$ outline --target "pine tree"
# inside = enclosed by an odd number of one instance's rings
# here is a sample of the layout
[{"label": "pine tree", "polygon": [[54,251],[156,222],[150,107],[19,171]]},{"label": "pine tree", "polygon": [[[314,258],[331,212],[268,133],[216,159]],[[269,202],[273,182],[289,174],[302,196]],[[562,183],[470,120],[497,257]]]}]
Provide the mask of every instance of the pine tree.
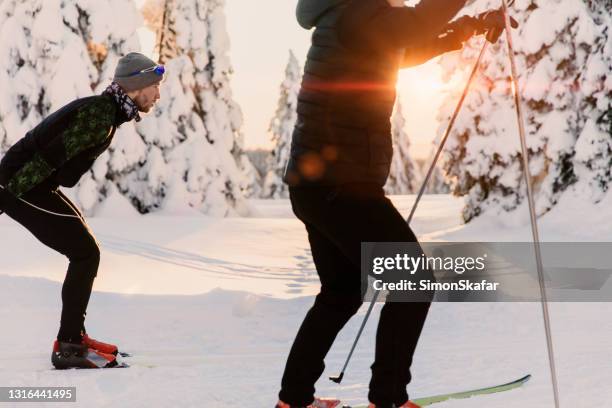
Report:
[{"label": "pine tree", "polygon": [[[0,83],[4,84],[0,101],[0,150],[4,151],[40,122],[46,116],[72,100],[100,92],[109,84],[118,57],[124,53],[139,48],[136,29],[140,23],[140,18],[132,0],[103,0],[94,2],[79,0],[36,0],[30,1],[4,0],[0,5]],[[127,124],[117,132],[115,146],[96,162],[95,170],[87,173],[75,190],[77,202],[87,213],[92,213],[111,187],[107,173],[120,172],[127,166],[139,160],[138,138],[132,125]],[[121,8],[120,16],[114,15],[114,8]]]},{"label": "pine tree", "polygon": [[290,50],[289,59],[285,71],[285,78],[280,87],[280,95],[275,115],[270,124],[269,129],[274,147],[268,161],[268,170],[264,180],[264,184],[262,193],[262,197],[267,198],[280,198],[288,196],[288,188],[282,179],[289,157],[292,133],[297,119],[297,102],[301,79],[301,70],[300,65],[293,52]]},{"label": "pine tree", "polygon": [[[111,83],[118,60],[124,55],[134,51],[141,51],[137,30],[142,23],[142,17],[132,1],[128,0],[105,0],[98,2],[85,1],[86,13],[80,12],[83,26],[88,28],[85,35],[90,56],[100,74],[98,83],[93,84],[93,94],[100,94]],[[118,184],[117,180],[139,168],[146,151],[146,147],[139,135],[134,121],[121,125],[117,130],[111,146],[95,163],[91,171],[84,175],[74,191],[78,202],[87,214],[95,214],[97,207],[117,190]],[[116,8],[122,10],[119,17],[115,12]]]},{"label": "pine tree", "polygon": [[398,97],[396,101],[391,119],[391,126],[393,150],[393,155],[390,169],[390,173],[385,186],[385,191],[389,194],[410,194],[414,192],[417,187],[415,186],[416,170],[410,152],[410,144],[406,128],[406,121],[403,114],[400,98]]},{"label": "pine tree", "polygon": [[[449,181],[446,177],[444,170],[441,166],[439,160],[435,167],[429,181],[425,189],[425,194],[446,194],[450,193],[450,186]],[[431,163],[438,148],[438,144],[434,144],[429,155],[427,157],[420,165],[420,172],[421,176],[420,179],[424,180],[431,165]]]},{"label": "pine tree", "polygon": [[591,201],[598,202],[608,190],[612,176],[611,172],[612,164],[612,36],[609,29],[612,25],[612,16],[610,12],[612,4],[609,0],[589,2],[589,10],[597,24],[608,29],[601,32],[590,45],[589,54],[582,74],[579,81],[580,88],[586,97],[581,101],[580,110],[585,118],[585,124],[578,138],[575,148],[576,152],[574,164],[578,179],[587,186],[586,192]]},{"label": "pine tree", "polygon": [[164,64],[171,59],[177,56],[176,31],[175,33],[176,22],[174,21],[175,15],[173,11],[176,7],[176,0],[147,0],[142,7],[141,12],[145,20],[147,28],[157,34],[157,46],[156,50],[160,63]]},{"label": "pine tree", "polygon": [[[519,75],[520,88],[525,114],[530,166],[536,197],[536,212],[541,214],[549,210],[558,200],[561,194],[577,180],[574,160],[576,142],[587,122],[582,106],[594,96],[580,87],[580,82],[594,45],[598,44],[606,32],[605,25],[597,21],[584,1],[533,0],[515,4],[512,14],[522,26],[513,32]],[[524,204],[525,190],[522,173],[520,146],[509,77],[510,73],[505,36],[490,49],[445,150],[446,155],[445,168],[454,181],[454,193],[467,196],[463,216],[467,222],[489,208],[494,211],[511,211]],[[442,64],[452,73],[451,64],[464,67],[472,64],[483,40],[472,40],[457,59],[456,55],[443,58]],[[456,103],[458,94],[449,97],[440,117],[445,120]],[[497,1],[484,0],[473,3],[479,10],[500,7]]]},{"label": "pine tree", "polygon": [[180,209],[189,206],[206,213],[218,215],[245,211],[244,197],[252,193],[253,179],[247,177],[249,163],[242,149],[243,142],[241,133],[242,115],[239,106],[233,101],[229,82],[232,70],[228,56],[229,42],[225,25],[224,0],[174,0],[174,6],[166,9],[165,41],[176,45],[176,56],[166,62],[167,78],[161,88],[161,99],[153,114],[143,119],[137,128],[148,148],[141,170],[124,176],[119,182],[121,191],[130,197],[142,213],[159,208]]}]

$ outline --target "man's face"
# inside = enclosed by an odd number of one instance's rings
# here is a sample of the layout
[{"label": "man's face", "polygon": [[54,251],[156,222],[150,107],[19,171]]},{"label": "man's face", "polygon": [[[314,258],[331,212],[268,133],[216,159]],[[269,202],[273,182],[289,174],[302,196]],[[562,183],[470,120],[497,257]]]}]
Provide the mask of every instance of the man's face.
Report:
[{"label": "man's face", "polygon": [[133,98],[132,98],[138,107],[139,111],[145,113],[149,112],[160,98],[160,94],[159,83],[145,88],[138,91]]}]

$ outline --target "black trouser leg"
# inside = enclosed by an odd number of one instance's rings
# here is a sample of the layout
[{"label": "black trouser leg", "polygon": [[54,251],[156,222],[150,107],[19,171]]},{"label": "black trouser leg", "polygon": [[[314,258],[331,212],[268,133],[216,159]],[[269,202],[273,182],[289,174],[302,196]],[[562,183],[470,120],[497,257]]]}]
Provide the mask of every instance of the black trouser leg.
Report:
[{"label": "black trouser leg", "polygon": [[[370,185],[336,187],[296,188],[290,190],[292,205],[295,213],[306,225],[313,254],[313,258],[322,282],[321,292],[297,335],[285,369],[280,397],[283,401],[293,404],[304,404],[312,401],[315,383],[324,370],[323,360],[338,332],[354,312],[359,302],[352,300],[361,297],[361,281],[360,262],[361,242],[417,242],[416,238],[404,219],[385,196],[381,187]],[[372,380],[370,384],[370,400],[380,406],[400,405],[407,401],[406,385],[410,382],[410,365],[429,307],[429,302],[419,303],[388,303],[382,308],[377,335],[376,358],[372,368]],[[341,319],[330,318],[332,308]],[[336,300],[336,305],[329,300],[330,296]],[[344,291],[341,295],[338,288]]]},{"label": "black trouser leg", "polygon": [[[57,189],[56,192],[74,211],[81,219],[83,223],[88,230],[92,238],[96,240],[96,244],[99,248],[99,244],[94,236],[92,231],[87,224],[85,219],[79,208],[67,197],[63,193],[61,190]],[[81,333],[85,334],[86,332],[84,322],[86,315],[86,311],[92,289],[90,287],[90,290],[83,293],[88,293],[87,299],[83,299],[84,304],[83,310],[86,310],[83,314],[83,324],[81,328]],[[64,298],[64,289],[61,294]],[[98,252],[98,265],[99,263],[99,250]],[[68,290],[69,293],[72,293],[72,290]],[[96,275],[98,268],[96,265]],[[93,285],[93,280],[91,281],[92,285]],[[93,262],[93,259],[89,260]],[[78,307],[79,310],[81,307]]]},{"label": "black trouser leg", "polygon": [[100,259],[100,255],[99,250],[91,248],[88,252],[84,252],[71,258],[67,274],[62,289],[62,311],[60,329],[58,333],[58,340],[62,341],[79,340],[84,329],[85,316],[97,271]]},{"label": "black trouser leg", "polygon": [[316,296],[314,304],[308,312],[297,334],[288,358],[281,385],[280,400],[296,406],[307,406],[313,401],[315,389],[314,385],[325,369],[324,360],[338,333],[347,322],[356,312],[362,304],[360,291],[359,270],[355,271],[354,265],[326,238],[313,227],[307,225],[308,236],[314,261],[321,280],[321,292]]},{"label": "black trouser leg", "polygon": [[389,407],[393,404],[400,406],[408,400],[406,386],[411,382],[411,375],[410,368],[415,350],[429,309],[430,304],[422,302],[416,303],[397,303],[386,303],[382,308],[377,331],[375,361],[371,367],[372,375],[368,397],[370,401],[376,403],[377,407]]},{"label": "black trouser leg", "polygon": [[77,216],[70,218],[49,214],[34,208],[20,201],[13,201],[6,209],[7,214],[31,232],[40,242],[66,256],[69,260],[69,266],[62,289],[62,311],[60,329],[57,337],[59,341],[79,342],[84,325],[84,318],[100,259],[100,252],[96,241],[91,231],[74,205],[59,191],[37,188],[27,193],[23,198],[27,201],[46,210],[61,214]]}]

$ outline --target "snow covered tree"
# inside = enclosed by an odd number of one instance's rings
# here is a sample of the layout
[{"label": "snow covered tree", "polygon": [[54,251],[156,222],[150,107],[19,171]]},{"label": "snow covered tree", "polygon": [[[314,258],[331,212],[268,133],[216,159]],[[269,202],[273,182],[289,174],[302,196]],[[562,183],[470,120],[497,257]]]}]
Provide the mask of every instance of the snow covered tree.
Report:
[{"label": "snow covered tree", "polygon": [[425,194],[446,194],[450,193],[450,186],[444,174],[444,170],[437,164],[433,172],[427,187],[426,186]]},{"label": "snow covered tree", "polygon": [[410,143],[408,135],[406,131],[406,121],[403,114],[400,98],[398,97],[396,101],[391,119],[391,129],[392,135],[393,155],[390,169],[390,173],[384,188],[387,194],[411,194],[418,188],[415,183],[416,175],[416,170],[410,152]]},{"label": "snow covered tree", "polygon": [[157,47],[156,51],[159,56],[159,62],[163,64],[177,56],[176,31],[175,33],[176,22],[173,20],[175,15],[173,11],[176,7],[176,0],[147,0],[143,5],[141,12],[145,20],[147,28],[157,34]]},{"label": "snow covered tree", "polygon": [[[443,169],[440,164],[440,160],[438,160],[425,190],[425,194],[446,194],[450,193],[450,185]],[[423,181],[426,176],[435,154],[438,148],[438,144],[433,144],[430,153],[425,160],[418,162],[421,176],[419,178],[419,184]],[[418,189],[414,191],[418,193]]]},{"label": "snow covered tree", "polygon": [[[246,150],[242,150],[242,153],[239,157],[239,164],[244,180],[242,184],[242,191],[244,196],[248,198],[254,198],[261,197],[262,189],[262,183],[261,176],[256,166],[251,161],[250,156]],[[248,213],[248,209],[241,210],[244,214]]]},{"label": "snow covered tree", "polygon": [[610,32],[612,25],[612,2],[607,0],[589,2],[589,10],[598,26],[608,28],[599,31],[590,45],[589,54],[581,76],[579,80],[579,87],[585,96],[582,100],[579,109],[584,118],[585,123],[576,143],[574,163],[576,175],[581,184],[585,184],[586,195],[594,202],[598,202],[608,190],[612,176],[611,172],[612,164],[612,36]]},{"label": "snow covered tree", "polygon": [[[577,180],[575,165],[577,140],[589,122],[587,116],[597,116],[585,109],[585,104],[593,107],[593,98],[601,101],[606,95],[603,71],[610,75],[610,65],[592,62],[593,54],[604,56],[608,37],[606,20],[606,1],[595,2],[550,0],[527,0],[516,2],[511,12],[521,25],[514,33],[520,88],[525,114],[530,166],[536,197],[536,210],[539,215],[546,212],[558,201],[560,194]],[[453,180],[453,193],[467,196],[463,217],[467,221],[490,208],[495,211],[511,211],[523,204],[526,192],[522,174],[521,153],[509,75],[510,74],[505,35],[499,42],[490,48],[445,150],[446,155],[445,168]],[[473,63],[484,39],[477,39],[470,42],[459,55],[450,55],[441,60],[448,73],[456,72],[456,67],[468,67]],[[459,97],[456,93],[449,97],[439,117],[444,124]],[[471,6],[474,12],[499,7],[499,1],[477,0]],[[603,151],[606,142],[598,142],[594,150]],[[582,161],[587,160],[588,154],[582,154]],[[589,166],[601,168],[601,163]],[[604,102],[599,102],[599,108],[603,108]]]},{"label": "snow covered tree", "polygon": [[[85,32],[90,56],[99,73],[99,80],[93,84],[93,93],[99,94],[111,83],[118,60],[129,52],[141,50],[137,32],[142,23],[142,18],[132,0],[79,1],[76,3],[83,3],[87,8],[85,20],[82,24],[87,28]],[[83,177],[74,192],[78,202],[87,213],[93,214],[100,203],[117,192],[119,178],[138,169],[146,151],[146,147],[138,133],[134,122],[122,124],[118,129],[112,143],[108,150],[96,161],[92,170]],[[77,9],[83,7],[77,5]],[[120,14],[115,12],[121,10]]]},{"label": "snow covered tree", "polygon": [[166,39],[176,45],[176,56],[166,62],[167,78],[161,88],[161,99],[156,108],[154,114],[144,118],[137,128],[147,146],[146,157],[140,170],[126,175],[119,180],[121,191],[130,197],[142,213],[159,208],[177,211],[190,207],[209,214],[224,215],[233,212],[245,213],[244,197],[252,193],[253,179],[249,175],[249,163],[242,149],[243,142],[241,133],[242,117],[240,109],[233,99],[230,87],[231,66],[228,55],[229,41],[225,24],[224,0],[173,0],[174,6],[167,10],[165,31]]},{"label": "snow covered tree", "polygon": [[280,95],[275,115],[270,124],[269,129],[274,148],[269,158],[268,171],[265,177],[263,186],[262,197],[267,198],[280,198],[288,196],[288,189],[282,179],[289,157],[292,133],[297,119],[297,100],[301,82],[301,70],[300,65],[293,52],[290,50],[289,59],[285,71],[285,78],[280,87]]},{"label": "snow covered tree", "polygon": [[257,171],[260,180],[264,178],[268,171],[268,164],[269,158],[272,153],[270,150],[262,148],[257,148],[253,149],[250,149],[246,151],[250,161],[254,167]]},{"label": "snow covered tree", "polygon": [[[139,49],[136,30],[141,21],[132,0],[35,0],[29,1],[5,0],[0,3],[0,82],[3,86],[0,98],[0,150],[4,151],[36,125],[47,115],[74,99],[100,92],[110,83],[118,57],[127,52]],[[85,176],[75,190],[76,202],[88,213],[92,213],[97,205],[113,187],[108,174],[119,173],[138,162],[142,150],[132,124],[126,124],[117,132],[113,148],[98,160],[94,169]]]}]

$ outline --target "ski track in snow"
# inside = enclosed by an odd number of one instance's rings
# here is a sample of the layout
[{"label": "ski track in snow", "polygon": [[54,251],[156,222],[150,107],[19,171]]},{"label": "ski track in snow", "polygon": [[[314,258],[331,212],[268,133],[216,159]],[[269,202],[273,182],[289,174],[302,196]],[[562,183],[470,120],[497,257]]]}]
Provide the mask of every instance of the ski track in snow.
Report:
[{"label": "ski track in snow", "polygon": [[[284,363],[296,331],[313,300],[318,284],[303,228],[291,215],[288,205],[280,212],[278,202],[273,203],[274,218],[268,218],[266,202],[257,202],[259,217],[247,219],[200,220],[171,217],[145,217],[135,220],[93,219],[91,223],[103,248],[103,258],[112,258],[101,266],[95,289],[88,312],[88,332],[100,339],[115,342],[135,356],[124,360],[133,365],[129,369],[55,371],[50,366],[50,349],[59,319],[61,282],[66,260],[49,252],[5,217],[0,219],[0,233],[4,238],[0,254],[4,262],[0,277],[2,335],[0,339],[0,386],[77,386],[77,403],[64,405],[78,407],[272,407],[276,399]],[[413,364],[413,381],[408,390],[415,397],[498,384],[531,373],[534,378],[521,389],[505,393],[438,404],[440,408],[504,407],[543,408],[553,407],[540,305],[536,303],[501,303],[459,304],[437,303],[433,305]],[[612,336],[612,305],[599,303],[557,303],[550,306],[563,408],[604,408],[610,406],[612,369],[608,355]],[[341,397],[347,404],[365,401],[378,314],[375,310],[340,387],[326,379],[340,369],[365,311],[365,305],[341,332],[326,361],[327,368],[317,385],[318,395]],[[446,196],[426,196],[413,225],[419,237],[478,239],[487,228],[484,221],[461,227],[456,214],[461,204]],[[413,197],[393,198],[403,214],[407,214]],[[522,227],[495,235],[514,239],[528,229]],[[41,404],[18,403],[16,407],[37,407]],[[545,219],[543,232],[551,231]]]},{"label": "ski track in snow", "polygon": [[[144,242],[124,239],[100,234],[102,246],[120,254],[131,254],[181,267],[193,269],[213,274],[221,274],[238,278],[251,277],[262,279],[273,279],[284,280],[294,278],[296,274],[296,268],[284,267],[271,268],[226,261],[216,258],[202,256],[195,253],[185,252]],[[314,271],[312,263],[304,262],[299,269],[305,271]],[[305,257],[296,256],[300,261]]]}]

